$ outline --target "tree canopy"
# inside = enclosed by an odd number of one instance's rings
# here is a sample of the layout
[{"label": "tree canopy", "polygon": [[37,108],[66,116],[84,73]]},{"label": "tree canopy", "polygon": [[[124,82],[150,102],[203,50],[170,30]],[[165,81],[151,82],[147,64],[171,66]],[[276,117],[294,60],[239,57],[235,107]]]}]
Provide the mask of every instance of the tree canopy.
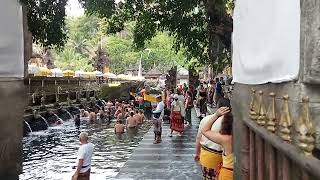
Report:
[{"label": "tree canopy", "polygon": [[[159,31],[165,32],[174,38],[173,47],[179,51],[182,47],[188,62],[196,62],[199,64],[210,64],[214,65],[219,64],[219,67],[224,67],[223,63],[229,63],[231,54],[232,11],[233,7],[233,0],[130,0],[124,0],[117,3],[113,0],[79,0],[88,14],[94,14],[107,19],[107,27],[106,31],[109,33],[115,33],[125,29],[126,23],[134,21],[133,31],[133,44],[136,49],[144,49],[148,43],[153,37],[157,36]],[[29,29],[32,33],[34,42],[38,42],[46,46],[62,46],[66,43],[67,35],[67,31],[65,27],[65,7],[68,0],[48,0],[44,1],[34,0],[20,0],[26,5],[28,19]],[[76,51],[78,51],[80,46],[87,42],[80,42],[75,39],[77,44]]]},{"label": "tree canopy", "polygon": [[28,26],[29,30],[32,34],[34,42],[39,43],[47,47],[54,45],[61,47],[65,44],[67,37],[66,31],[64,30],[65,24],[65,7],[68,0],[41,0],[43,1],[35,0],[20,0],[25,6],[26,13],[28,21]]},{"label": "tree canopy", "polygon": [[132,68],[137,69],[142,54],[142,61],[143,67],[147,72],[155,66],[162,72],[166,72],[168,70],[174,65],[184,65],[186,57],[184,56],[182,51],[175,52],[172,48],[174,39],[166,33],[159,32],[156,36],[146,43],[145,47],[148,48],[148,51],[144,50],[140,51],[134,48],[133,39],[133,28],[135,25],[134,21],[125,24],[124,30],[116,34],[105,34],[105,19],[101,19],[95,16],[83,16],[81,17],[68,17],[66,20],[66,25],[65,29],[68,34],[68,38],[63,49],[55,48],[56,66],[62,69],[66,69],[79,70],[79,69],[91,71],[93,68],[91,64],[95,62],[90,61],[96,56],[95,51],[101,46],[102,48],[108,55],[111,67],[111,71],[118,74],[123,72],[127,69]]},{"label": "tree canopy", "polygon": [[158,31],[165,31],[175,38],[174,47],[178,51],[182,46],[185,50],[185,53],[189,61],[195,59],[202,63],[207,63],[211,64],[220,63],[225,59],[230,59],[231,43],[232,21],[231,13],[233,6],[233,0],[147,0],[143,1],[139,0],[131,0],[121,1],[117,4],[112,6],[112,11],[104,5],[113,2],[112,0],[106,2],[98,0],[82,0],[84,6],[88,11],[88,13],[94,13],[104,17],[112,16],[108,19],[109,25],[108,32],[113,33],[117,32],[123,29],[125,21],[135,21],[134,34],[134,43],[138,49],[144,48],[146,42],[156,35]]}]

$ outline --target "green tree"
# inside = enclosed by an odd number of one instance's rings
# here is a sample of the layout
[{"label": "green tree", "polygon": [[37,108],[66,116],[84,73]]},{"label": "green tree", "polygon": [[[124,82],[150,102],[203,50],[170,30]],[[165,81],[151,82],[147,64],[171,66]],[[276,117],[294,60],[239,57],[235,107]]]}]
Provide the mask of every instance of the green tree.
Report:
[{"label": "green tree", "polygon": [[168,31],[170,35],[175,38],[174,45],[175,49],[179,51],[182,46],[185,50],[184,52],[190,62],[193,58],[203,64],[206,63],[214,64],[219,63],[222,59],[226,59],[230,60],[229,56],[231,49],[231,42],[232,22],[231,11],[233,7],[233,0],[148,0],[144,1],[138,0],[130,0],[114,5],[114,9],[105,8],[105,5],[112,2],[105,3],[105,1],[93,0],[82,0],[89,13],[96,13],[103,17],[113,16],[109,20],[109,32],[113,33],[122,30],[126,21],[137,21],[133,31],[134,39],[134,43],[138,49],[143,49],[147,40],[151,40],[156,35],[158,30],[163,31]]},{"label": "green tree", "polygon": [[[168,33],[174,37],[174,46],[177,51],[184,47],[183,51],[187,57],[188,62],[193,62],[197,61],[197,64],[204,64],[209,63],[214,65],[219,64],[225,61],[230,62],[230,53],[232,25],[232,19],[231,15],[233,7],[233,0],[147,0],[143,1],[139,0],[127,0],[118,4],[113,0],[79,0],[88,14],[97,14],[108,19],[108,32],[118,32],[122,30],[126,27],[126,22],[136,21],[133,30],[133,38],[135,47],[141,50],[145,47],[147,41],[156,36],[158,31],[170,32]],[[55,45],[60,47],[64,45],[66,41],[65,18],[65,6],[68,0],[49,0],[45,1],[33,0],[20,0],[25,4],[27,11],[29,30],[32,32],[34,41],[42,44],[46,47],[51,45]],[[77,41],[76,47],[80,46],[86,41]]]},{"label": "green tree", "polygon": [[58,51],[56,54],[57,59],[56,64],[57,67],[63,70],[81,70],[92,71],[93,69],[93,67],[92,66],[88,64],[88,59],[75,51],[75,50],[70,48],[66,48],[62,51]]},{"label": "green tree", "polygon": [[33,37],[33,41],[37,43],[41,43],[45,47],[54,45],[60,47],[61,47],[65,44],[67,37],[65,29],[64,30],[65,24],[65,7],[68,0],[47,0],[43,1],[35,0],[20,0],[25,6],[24,10],[27,15],[28,23],[28,28],[31,33]]}]

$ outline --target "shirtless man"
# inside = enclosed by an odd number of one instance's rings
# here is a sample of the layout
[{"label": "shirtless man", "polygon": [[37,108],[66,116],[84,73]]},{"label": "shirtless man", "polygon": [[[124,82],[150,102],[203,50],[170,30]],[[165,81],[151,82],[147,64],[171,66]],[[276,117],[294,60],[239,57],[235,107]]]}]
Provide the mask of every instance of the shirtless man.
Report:
[{"label": "shirtless man", "polygon": [[136,118],[138,125],[141,125],[143,122],[143,120],[140,114],[139,115],[139,110],[136,110],[135,113],[136,114],[132,117]]},{"label": "shirtless man", "polygon": [[139,111],[139,115],[140,115],[142,123],[143,123],[144,119],[144,112],[141,108]]},{"label": "shirtless man", "polygon": [[118,117],[119,114],[122,113],[123,110],[121,106],[118,106],[118,107],[114,115],[116,117]]},{"label": "shirtless man", "polygon": [[80,112],[80,117],[89,117],[89,112],[84,110],[85,109],[81,109]]},{"label": "shirtless man", "polygon": [[126,108],[125,111],[125,116],[126,118],[130,117],[131,111],[130,112],[128,108]]},{"label": "shirtless man", "polygon": [[125,131],[125,125],[124,125],[122,120],[121,119],[116,121],[118,122],[115,124],[115,130],[114,128],[115,134],[121,133],[124,133]]},{"label": "shirtless man", "polygon": [[116,117],[117,117],[117,120],[121,120],[119,119],[124,120],[125,118],[125,114],[122,110]]},{"label": "shirtless man", "polygon": [[133,128],[134,126],[134,129],[137,125],[137,120],[138,119],[134,118],[134,112],[132,111],[131,110],[130,115],[127,119],[126,124],[127,128]]},{"label": "shirtless man", "polygon": [[107,110],[111,111],[113,104],[110,100],[106,103],[105,110]]},{"label": "shirtless man", "polygon": [[93,111],[89,113],[89,121],[95,121],[97,117],[96,118],[96,113]]},{"label": "shirtless man", "polygon": [[132,111],[131,110],[130,115],[127,119],[126,122],[126,126],[129,137],[133,142],[134,135],[135,136],[137,133],[137,119],[132,116],[134,116],[134,112]]}]

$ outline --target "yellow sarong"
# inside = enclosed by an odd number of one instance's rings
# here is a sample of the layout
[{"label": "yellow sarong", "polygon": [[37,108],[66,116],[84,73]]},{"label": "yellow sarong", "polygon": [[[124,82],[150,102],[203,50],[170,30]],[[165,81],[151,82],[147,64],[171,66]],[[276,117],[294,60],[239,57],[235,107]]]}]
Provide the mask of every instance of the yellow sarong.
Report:
[{"label": "yellow sarong", "polygon": [[226,168],[222,167],[219,174],[218,179],[219,180],[233,180],[233,170],[231,169]]},{"label": "yellow sarong", "polygon": [[202,146],[200,153],[200,163],[202,167],[203,177],[203,179],[208,180],[212,180],[216,178],[217,177],[218,169],[220,166],[222,162],[222,156],[221,152],[215,151],[204,146]]},{"label": "yellow sarong", "polygon": [[222,162],[222,153],[220,152],[216,152],[209,149],[203,146],[201,147],[200,156],[200,164],[205,167],[207,168],[214,169],[219,166]]}]

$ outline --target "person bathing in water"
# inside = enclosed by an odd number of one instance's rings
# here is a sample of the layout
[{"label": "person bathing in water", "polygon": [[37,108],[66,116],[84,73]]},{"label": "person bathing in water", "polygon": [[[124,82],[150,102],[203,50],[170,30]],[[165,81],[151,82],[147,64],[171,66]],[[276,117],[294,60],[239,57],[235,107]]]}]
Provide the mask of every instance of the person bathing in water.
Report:
[{"label": "person bathing in water", "polygon": [[89,117],[89,112],[84,110],[85,109],[81,109],[80,112],[80,117]]},{"label": "person bathing in water", "polygon": [[137,134],[137,125],[138,123],[136,118],[134,117],[132,116],[134,116],[134,112],[132,111],[131,110],[130,115],[127,119],[126,122],[126,126],[129,137],[131,140],[132,141],[133,141],[133,137]]},{"label": "person bathing in water", "polygon": [[77,114],[74,118],[75,125],[78,127],[80,127],[80,114]]},{"label": "person bathing in water", "polygon": [[141,108],[139,111],[139,114],[141,118],[142,123],[143,123],[145,115],[144,117],[144,112]]},{"label": "person bathing in water", "polygon": [[117,120],[117,123],[116,121],[114,132],[115,130],[115,134],[124,133],[125,131],[126,126],[124,125],[122,120],[120,119],[121,120]]},{"label": "person bathing in water", "polygon": [[136,118],[138,125],[140,125],[144,122],[142,122],[142,118],[139,113],[139,110],[136,110],[135,113],[136,114],[132,117]]},{"label": "person bathing in water", "polygon": [[131,110],[130,115],[127,119],[126,124],[127,128],[136,128],[137,124],[138,124],[137,121],[137,120],[134,116],[134,112],[132,111]]}]

